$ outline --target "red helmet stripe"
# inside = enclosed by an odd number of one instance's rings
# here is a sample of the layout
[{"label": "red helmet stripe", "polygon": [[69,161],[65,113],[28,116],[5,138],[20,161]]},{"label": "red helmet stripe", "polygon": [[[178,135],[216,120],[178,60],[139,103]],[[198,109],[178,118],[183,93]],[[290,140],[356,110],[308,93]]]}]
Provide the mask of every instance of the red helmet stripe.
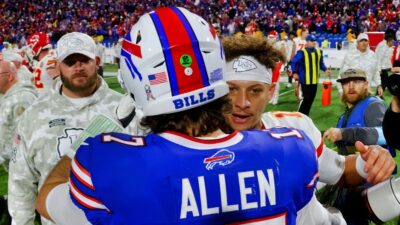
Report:
[{"label": "red helmet stripe", "polygon": [[[204,59],[199,59],[196,55],[195,51],[192,45],[192,41],[189,34],[181,20],[174,10],[170,8],[161,8],[155,11],[159,18],[159,20],[165,33],[165,37],[161,37],[159,32],[160,38],[166,38],[168,43],[172,60],[174,71],[176,73],[169,73],[170,80],[176,80],[177,83],[178,93],[175,94],[181,94],[196,90],[204,87],[203,79],[201,71],[199,67],[199,61]],[[191,63],[190,66],[185,66],[180,63],[181,59],[183,55],[189,55],[191,59]],[[191,74],[185,74],[185,69],[190,67]],[[185,45],[188,47],[182,48],[174,48],[174,46],[181,46]],[[166,46],[163,46],[164,50]],[[175,74],[175,78],[170,76],[174,76]]]},{"label": "red helmet stripe", "polygon": [[124,49],[131,54],[137,57],[142,58],[142,56],[141,47],[138,45],[132,43],[125,39],[124,39],[122,43],[122,48]]}]

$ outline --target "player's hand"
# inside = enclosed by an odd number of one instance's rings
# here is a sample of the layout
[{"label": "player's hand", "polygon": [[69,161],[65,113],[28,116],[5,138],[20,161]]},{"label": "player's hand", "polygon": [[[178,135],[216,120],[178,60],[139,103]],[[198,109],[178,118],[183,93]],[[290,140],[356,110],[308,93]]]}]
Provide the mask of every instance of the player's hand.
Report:
[{"label": "player's hand", "polygon": [[297,83],[294,87],[294,93],[297,98],[298,100],[299,98],[299,86]]},{"label": "player's hand", "polygon": [[324,133],[323,138],[331,142],[334,142],[342,140],[342,133],[340,129],[338,128],[330,128]]},{"label": "player's hand", "polygon": [[127,127],[132,120],[135,116],[136,115],[135,108],[135,104],[131,96],[129,95],[125,95],[120,101],[116,109],[116,114],[118,119],[124,127]]},{"label": "player's hand", "polygon": [[391,176],[396,164],[394,160],[390,154],[389,151],[380,146],[374,145],[368,146],[359,141],[358,140],[355,144],[356,149],[360,152],[362,159],[366,162],[364,168],[365,173],[367,173],[367,180],[369,183],[376,184],[381,182],[387,179]]},{"label": "player's hand", "polygon": [[399,73],[400,71],[400,67],[392,67],[391,70],[392,73]]},{"label": "player's hand", "polygon": [[329,69],[328,68],[325,72],[326,76],[331,77],[331,70]]},{"label": "player's hand", "polygon": [[299,77],[298,73],[292,73],[293,78],[296,80],[300,79],[299,78]]}]

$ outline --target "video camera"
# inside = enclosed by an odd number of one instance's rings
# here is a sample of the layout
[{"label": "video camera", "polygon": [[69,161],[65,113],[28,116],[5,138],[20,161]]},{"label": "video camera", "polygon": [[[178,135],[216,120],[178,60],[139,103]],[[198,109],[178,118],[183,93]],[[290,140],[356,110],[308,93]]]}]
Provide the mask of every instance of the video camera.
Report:
[{"label": "video camera", "polygon": [[400,177],[393,177],[368,189],[363,191],[362,195],[365,201],[367,207],[368,213],[369,218],[377,224],[381,224],[399,216],[400,214]]}]

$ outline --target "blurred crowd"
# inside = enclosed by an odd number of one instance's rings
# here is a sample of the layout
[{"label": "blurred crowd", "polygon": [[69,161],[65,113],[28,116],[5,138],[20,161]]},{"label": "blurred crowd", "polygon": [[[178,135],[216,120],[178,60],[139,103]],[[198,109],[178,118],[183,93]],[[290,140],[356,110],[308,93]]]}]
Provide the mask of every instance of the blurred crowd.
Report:
[{"label": "blurred crowd", "polygon": [[308,28],[310,32],[323,33],[346,33],[350,31],[356,34],[367,31],[384,31],[389,28],[396,30],[400,27],[400,9],[399,0],[375,0],[371,1],[349,0],[327,0],[323,1],[315,0],[306,1],[294,0],[247,1],[219,0],[198,0],[194,1],[186,0],[174,0],[158,1],[154,0],[142,1],[117,0],[119,1],[103,0],[96,1],[88,0],[72,0],[68,1],[38,0],[26,1],[17,0],[13,1],[1,1],[0,6],[2,13],[0,17],[0,49],[4,42],[24,44],[28,35],[36,31],[40,31],[48,34],[54,44],[63,34],[74,31],[86,33],[92,36],[100,36],[104,42],[114,43],[127,32],[136,21],[140,15],[162,5],[169,5],[182,6],[198,14],[209,21],[223,35],[231,35],[238,32],[244,32],[248,29],[257,29],[265,34],[272,30],[276,30],[280,33],[286,33],[302,28]]}]

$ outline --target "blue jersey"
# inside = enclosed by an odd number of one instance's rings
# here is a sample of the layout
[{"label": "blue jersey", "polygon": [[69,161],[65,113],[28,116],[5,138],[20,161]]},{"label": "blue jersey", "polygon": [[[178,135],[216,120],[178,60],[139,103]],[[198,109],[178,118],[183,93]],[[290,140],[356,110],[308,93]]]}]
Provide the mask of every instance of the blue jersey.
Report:
[{"label": "blue jersey", "polygon": [[302,131],[289,128],[274,128],[266,131],[256,131],[236,132],[221,139],[204,140],[186,136],[175,132],[168,132],[160,134],[150,134],[145,137],[136,137],[124,134],[112,133],[104,134],[89,139],[78,150],[72,164],[70,183],[70,193],[74,203],[84,211],[89,221],[93,224],[207,224],[211,225],[232,224],[295,225],[296,213],[309,202],[313,195],[317,177],[317,163],[314,145]]}]

